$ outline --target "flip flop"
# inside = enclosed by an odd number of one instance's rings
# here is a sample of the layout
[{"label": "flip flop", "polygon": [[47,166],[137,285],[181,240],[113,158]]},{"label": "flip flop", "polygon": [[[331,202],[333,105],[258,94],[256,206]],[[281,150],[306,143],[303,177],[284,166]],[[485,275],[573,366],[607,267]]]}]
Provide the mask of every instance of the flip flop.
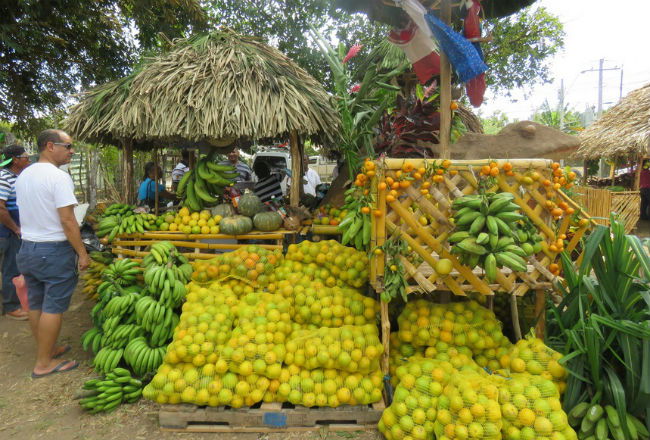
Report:
[{"label": "flip flop", "polygon": [[66,345],[62,347],[63,349],[61,352],[53,356],[54,360],[55,359],[59,358],[71,350],[71,345]]},{"label": "flip flop", "polygon": [[[63,361],[57,365],[54,369],[49,372],[45,373],[39,374],[32,372],[31,377],[34,379],[40,378],[57,373],[61,373],[70,371],[75,369],[78,367],[79,363],[75,361]],[[72,362],[71,366],[67,368],[62,368],[69,363]]]}]

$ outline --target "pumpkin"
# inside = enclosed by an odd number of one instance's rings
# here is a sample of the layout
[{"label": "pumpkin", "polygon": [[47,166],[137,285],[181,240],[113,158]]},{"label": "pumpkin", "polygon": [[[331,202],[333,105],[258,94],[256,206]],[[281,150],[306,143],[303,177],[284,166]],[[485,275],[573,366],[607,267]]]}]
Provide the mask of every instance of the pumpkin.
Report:
[{"label": "pumpkin", "polygon": [[253,229],[253,221],[249,217],[238,215],[227,217],[222,219],[219,225],[221,233],[229,235],[241,235],[246,234]]},{"label": "pumpkin", "polygon": [[270,211],[271,212],[262,212],[258,213],[254,216],[253,221],[255,229],[262,231],[274,231],[280,228],[283,223],[283,219],[279,213]]},{"label": "pumpkin", "polygon": [[241,196],[238,202],[238,210],[240,214],[245,216],[252,217],[256,214],[263,211],[265,208],[259,197],[248,190],[244,195]]},{"label": "pumpkin", "polygon": [[211,209],[212,216],[220,216],[223,218],[230,217],[236,215],[236,213],[235,209],[232,205],[227,203],[223,203],[218,205]]}]

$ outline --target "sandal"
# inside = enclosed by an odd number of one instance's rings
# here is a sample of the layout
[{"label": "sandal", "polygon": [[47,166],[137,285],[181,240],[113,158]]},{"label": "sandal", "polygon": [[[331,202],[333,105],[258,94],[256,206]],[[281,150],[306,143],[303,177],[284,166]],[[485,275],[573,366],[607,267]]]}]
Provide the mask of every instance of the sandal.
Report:
[{"label": "sandal", "polygon": [[[46,373],[39,374],[34,372],[33,371],[31,375],[32,379],[42,378],[56,373],[61,373],[70,371],[76,369],[79,365],[79,363],[75,361],[64,361],[60,363],[50,371]],[[69,367],[65,368],[63,367],[71,363],[69,362],[73,362]]]}]

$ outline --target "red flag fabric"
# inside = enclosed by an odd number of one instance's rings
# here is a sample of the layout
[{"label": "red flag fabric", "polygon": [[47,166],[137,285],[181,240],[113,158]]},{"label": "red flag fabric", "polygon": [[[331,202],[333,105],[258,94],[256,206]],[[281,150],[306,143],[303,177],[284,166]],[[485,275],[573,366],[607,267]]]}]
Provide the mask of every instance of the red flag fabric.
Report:
[{"label": "red flag fabric", "polygon": [[403,29],[395,29],[390,32],[389,37],[389,41],[402,49],[413,66],[414,71],[420,83],[425,84],[435,75],[440,75],[440,57],[436,51],[436,46],[433,40],[420,29],[412,20],[407,27]]}]

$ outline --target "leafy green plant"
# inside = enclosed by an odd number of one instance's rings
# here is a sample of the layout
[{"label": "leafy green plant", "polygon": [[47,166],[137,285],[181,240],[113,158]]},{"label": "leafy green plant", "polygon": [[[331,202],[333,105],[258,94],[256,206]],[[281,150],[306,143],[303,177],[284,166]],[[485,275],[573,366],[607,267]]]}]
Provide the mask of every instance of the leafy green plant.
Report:
[{"label": "leafy green plant", "polygon": [[[627,412],[648,420],[650,412],[650,300],[650,258],[638,237],[625,234],[623,224],[612,216],[611,227],[598,226],[585,241],[583,258],[576,268],[567,254],[561,254],[566,281],[558,286],[564,298],[560,304],[550,306],[548,312],[547,341],[551,347],[565,354],[562,362],[570,373],[564,398],[564,407],[568,410],[583,401],[613,405],[622,419]],[[623,428],[627,439],[633,438],[624,423]]]},{"label": "leafy green plant", "polygon": [[339,136],[339,145],[347,163],[350,177],[359,169],[363,157],[373,157],[373,140],[375,136],[374,130],[385,111],[394,104],[396,95],[401,89],[397,86],[390,84],[391,79],[405,71],[408,65],[405,61],[389,72],[382,72],[381,66],[377,64],[370,65],[365,72],[361,81],[357,84],[353,84],[353,76],[347,65],[348,61],[357,54],[361,47],[357,45],[353,46],[347,54],[344,46],[340,44],[337,51],[320,35],[316,29],[312,28],[310,34],[330,66],[333,86],[337,107],[341,120],[341,128]]}]

